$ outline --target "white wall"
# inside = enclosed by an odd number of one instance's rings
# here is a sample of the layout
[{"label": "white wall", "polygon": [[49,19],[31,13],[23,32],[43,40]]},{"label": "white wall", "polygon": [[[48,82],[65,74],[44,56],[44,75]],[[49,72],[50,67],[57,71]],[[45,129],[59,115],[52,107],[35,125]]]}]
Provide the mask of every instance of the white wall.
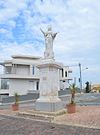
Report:
[{"label": "white wall", "polygon": [[30,80],[29,83],[29,89],[28,90],[34,91],[35,90],[36,91],[37,90],[36,86],[37,80]]},{"label": "white wall", "polygon": [[10,96],[14,95],[15,91],[16,92],[20,95],[27,94],[27,92],[29,89],[29,80],[23,80],[19,79],[21,80],[17,79],[10,79],[9,93]]},{"label": "white wall", "polygon": [[23,79],[25,80],[19,79],[10,79],[9,93],[10,96],[14,95],[15,91],[16,92],[20,95],[23,95],[28,93],[28,91],[32,90],[36,90],[36,84],[37,80],[29,80],[25,79],[27,80]]},{"label": "white wall", "polygon": [[16,74],[23,75],[29,75],[30,73],[30,67],[28,66],[24,66],[18,65],[16,69]]},{"label": "white wall", "polygon": [[64,90],[65,88],[69,88],[70,84],[69,85],[68,80],[64,80],[64,82],[62,81],[60,81],[60,89]]}]

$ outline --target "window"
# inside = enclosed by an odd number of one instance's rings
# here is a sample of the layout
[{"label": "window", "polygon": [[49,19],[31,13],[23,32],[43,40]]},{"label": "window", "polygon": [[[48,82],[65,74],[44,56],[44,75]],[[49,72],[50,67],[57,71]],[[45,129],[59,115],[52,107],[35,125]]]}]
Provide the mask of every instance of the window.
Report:
[{"label": "window", "polygon": [[39,90],[39,82],[37,80],[36,85],[36,90]]},{"label": "window", "polygon": [[71,69],[70,71],[69,69],[68,73],[72,73]]},{"label": "window", "polygon": [[63,76],[63,72],[64,72],[62,68],[62,78]]},{"label": "window", "polygon": [[65,77],[67,77],[67,71],[65,71]]},{"label": "window", "polygon": [[33,76],[34,74],[34,65],[32,70]]},{"label": "window", "polygon": [[1,89],[9,89],[9,79],[1,79]]},{"label": "window", "polygon": [[4,68],[6,69],[5,70],[6,74],[11,74],[11,68],[12,67],[8,66]]}]

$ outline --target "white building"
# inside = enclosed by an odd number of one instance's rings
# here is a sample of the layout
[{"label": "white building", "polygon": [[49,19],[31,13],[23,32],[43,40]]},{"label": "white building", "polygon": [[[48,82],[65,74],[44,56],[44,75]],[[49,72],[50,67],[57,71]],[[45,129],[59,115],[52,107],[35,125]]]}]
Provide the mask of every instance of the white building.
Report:
[{"label": "white building", "polygon": [[[23,95],[32,92],[39,92],[39,79],[40,81],[39,73],[39,69],[37,68],[37,64],[38,64],[45,60],[44,59],[40,57],[36,57],[23,55],[15,55],[14,57],[13,55],[11,60],[7,60],[3,62],[0,63],[0,65],[4,67],[4,73],[0,75],[0,95],[7,95],[11,96],[14,95],[15,92],[18,92],[18,94]],[[67,66],[63,66],[62,64],[62,69],[59,71],[58,71],[60,75],[60,89],[62,90],[68,87],[69,87],[69,81],[72,80],[72,76],[71,78],[70,73],[72,73],[72,70]]]}]

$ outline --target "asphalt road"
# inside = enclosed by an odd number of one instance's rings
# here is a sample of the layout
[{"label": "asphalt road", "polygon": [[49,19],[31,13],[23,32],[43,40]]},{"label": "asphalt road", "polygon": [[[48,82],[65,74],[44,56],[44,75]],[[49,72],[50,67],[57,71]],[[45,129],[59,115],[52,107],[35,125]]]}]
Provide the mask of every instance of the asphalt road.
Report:
[{"label": "asphalt road", "polygon": [[[26,107],[28,109],[33,109],[35,105],[34,102],[35,101],[28,101],[24,102],[20,102],[19,106],[21,107],[19,108],[23,108]],[[8,104],[1,104],[0,107],[1,111],[3,109],[7,109],[11,108],[12,103]]]},{"label": "asphalt road", "polygon": [[[100,106],[100,93],[89,93],[87,94],[80,94],[76,95],[75,100],[76,104],[79,105],[89,105],[90,106],[91,105]],[[34,108],[35,104],[33,103],[36,101],[32,100],[34,101],[28,101],[22,102],[20,103],[20,107],[27,107],[27,110],[29,108],[30,109]],[[66,105],[67,104],[70,102],[70,95],[63,95],[59,97],[61,98],[60,99],[62,100],[64,108]],[[12,103],[8,104],[2,104],[0,105],[0,109],[5,109],[10,108]]]},{"label": "asphalt road", "polygon": [[71,126],[63,125],[59,125],[51,123],[45,122],[36,121],[31,119],[24,118],[13,116],[8,116],[0,115],[0,135],[100,135],[100,129],[93,129],[81,127]]},{"label": "asphalt road", "polygon": [[[82,94],[77,94],[75,97],[75,101],[77,105],[91,105],[100,106],[100,93],[86,93]],[[63,102],[64,106],[65,104],[70,102],[70,96],[68,95],[64,95],[60,97]]]}]

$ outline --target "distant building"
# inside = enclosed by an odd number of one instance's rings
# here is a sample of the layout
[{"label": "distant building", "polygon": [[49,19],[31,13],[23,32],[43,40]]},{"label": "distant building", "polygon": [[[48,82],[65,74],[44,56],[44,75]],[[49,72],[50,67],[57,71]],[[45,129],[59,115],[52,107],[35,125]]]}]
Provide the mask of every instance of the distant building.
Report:
[{"label": "distant building", "polygon": [[91,87],[91,91],[96,92],[100,92],[100,84],[92,84]]},{"label": "distant building", "polygon": [[[15,55],[14,57],[13,55],[11,60],[7,60],[5,61],[0,63],[0,65],[4,67],[4,73],[0,75],[0,95],[5,96],[13,96],[15,92],[18,92],[19,95],[24,95],[32,92],[39,92],[39,83],[40,79],[39,74],[39,69],[37,68],[37,64],[38,64],[43,61],[44,61],[44,59],[40,57],[36,57],[24,55]],[[73,79],[72,78],[71,76],[72,70],[67,66],[63,66],[63,63],[62,65],[62,69],[61,69],[58,71],[60,75],[60,89],[62,90],[69,87],[69,81]]]}]

